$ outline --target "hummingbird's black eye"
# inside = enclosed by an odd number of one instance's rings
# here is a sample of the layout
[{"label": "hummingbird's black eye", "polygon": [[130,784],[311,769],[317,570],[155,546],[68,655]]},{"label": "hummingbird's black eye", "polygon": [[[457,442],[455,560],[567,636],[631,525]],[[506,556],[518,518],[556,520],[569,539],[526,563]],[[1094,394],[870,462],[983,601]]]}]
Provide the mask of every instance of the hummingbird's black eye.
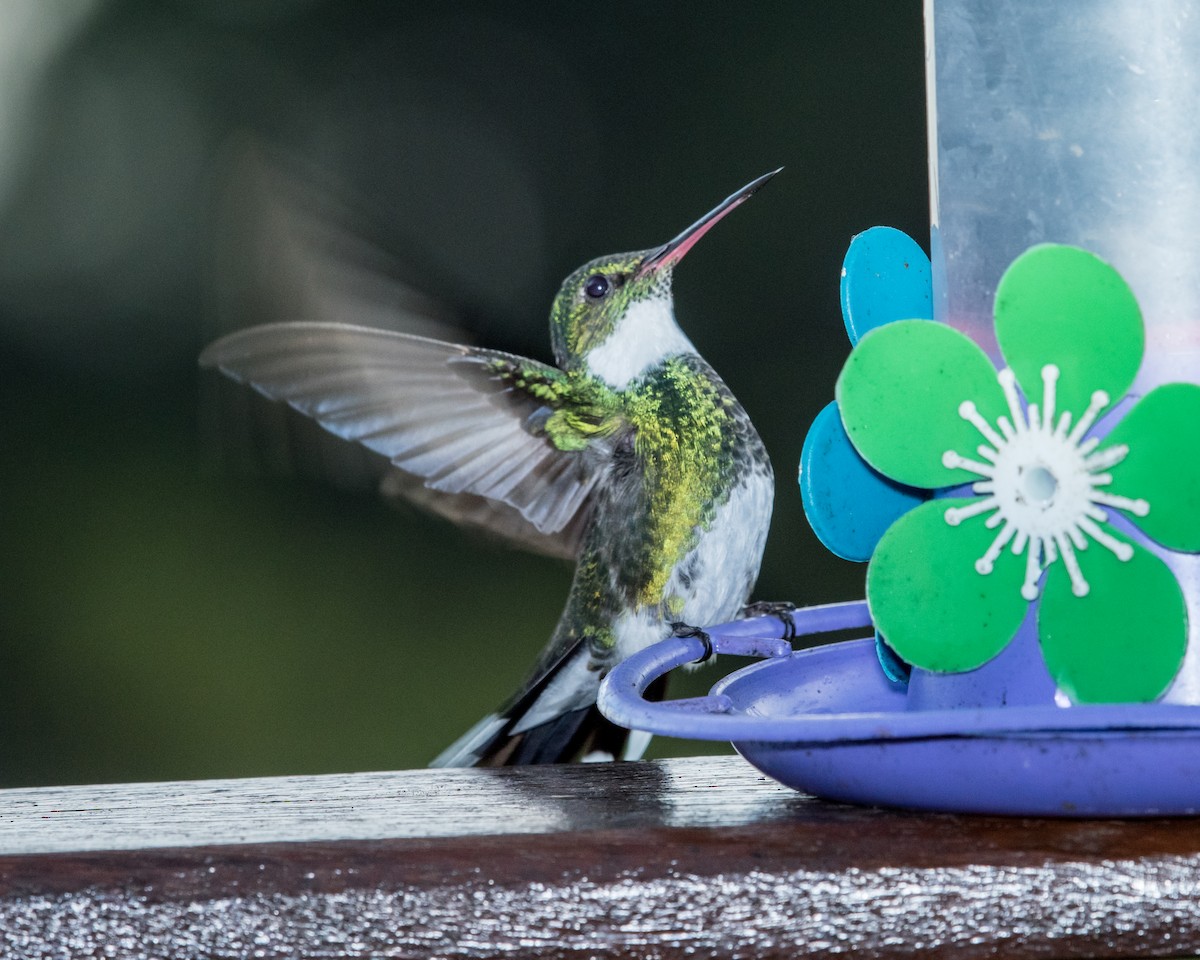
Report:
[{"label": "hummingbird's black eye", "polygon": [[610,291],[610,284],[608,278],[602,274],[594,274],[587,279],[584,288],[584,292],[589,298],[596,299],[600,299],[606,296]]}]

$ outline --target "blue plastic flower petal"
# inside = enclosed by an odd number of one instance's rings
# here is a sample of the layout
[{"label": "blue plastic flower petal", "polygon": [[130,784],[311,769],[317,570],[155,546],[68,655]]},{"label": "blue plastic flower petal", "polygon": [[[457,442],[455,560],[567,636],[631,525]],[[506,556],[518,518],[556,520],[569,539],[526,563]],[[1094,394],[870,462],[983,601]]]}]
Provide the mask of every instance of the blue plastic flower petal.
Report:
[{"label": "blue plastic flower petal", "polygon": [[918,244],[904,232],[888,227],[873,227],[854,237],[844,258],[840,289],[843,318],[852,345],[871,329],[897,319],[933,319],[930,261]]},{"label": "blue plastic flower petal", "polygon": [[846,434],[836,401],[827,405],[816,417],[805,439],[800,462],[799,482],[806,515],[817,537],[832,552],[846,560],[867,561],[886,529],[899,517],[927,498],[923,492],[889,480],[869,466],[855,450]]},{"label": "blue plastic flower petal", "polygon": [[912,665],[903,660],[886,641],[880,633],[876,631],[875,638],[877,659],[887,679],[893,684],[900,686],[907,686],[912,672]]}]

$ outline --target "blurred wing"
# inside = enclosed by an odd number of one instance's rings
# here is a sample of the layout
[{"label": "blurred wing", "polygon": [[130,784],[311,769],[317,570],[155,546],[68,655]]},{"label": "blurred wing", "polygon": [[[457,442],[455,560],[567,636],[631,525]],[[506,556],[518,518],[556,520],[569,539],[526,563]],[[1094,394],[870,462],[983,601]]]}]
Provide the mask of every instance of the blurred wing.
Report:
[{"label": "blurred wing", "polygon": [[466,493],[447,494],[426,486],[421,478],[394,468],[386,473],[379,484],[379,491],[386,500],[393,502],[407,501],[464,527],[472,528],[506,541],[509,545],[564,560],[574,560],[577,556],[582,536],[590,511],[590,500],[562,530],[545,534],[532,524],[515,508],[504,502]]},{"label": "blurred wing", "polygon": [[358,325],[457,340],[465,306],[433,292],[458,290],[454,277],[441,277],[417,247],[384,230],[363,212],[368,206],[362,197],[354,204],[333,189],[326,172],[303,164],[298,157],[269,148],[251,136],[236,138],[223,178],[215,227],[221,232],[213,274],[218,334],[243,327],[246,316],[265,322],[297,318],[334,322],[353,316]]},{"label": "blurred wing", "polygon": [[[604,458],[589,456],[585,448],[562,449],[545,433],[544,424],[554,410],[570,404],[561,370],[512,355],[381,330],[324,322],[271,324],[242,330],[211,344],[199,359],[203,366],[214,367],[274,400],[285,402],[340,438],[353,441],[387,458],[399,470],[384,480],[384,494],[408,496],[444,516],[483,527],[506,538],[556,555],[574,555]],[[582,411],[590,424],[603,417],[599,412]]]}]

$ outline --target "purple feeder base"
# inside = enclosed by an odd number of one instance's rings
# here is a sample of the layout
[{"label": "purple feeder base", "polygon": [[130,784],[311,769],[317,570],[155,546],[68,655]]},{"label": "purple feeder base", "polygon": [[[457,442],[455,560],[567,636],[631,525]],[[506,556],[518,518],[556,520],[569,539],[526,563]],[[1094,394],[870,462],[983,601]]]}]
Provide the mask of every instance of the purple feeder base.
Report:
[{"label": "purple feeder base", "polygon": [[[695,638],[669,638],[629,658],[614,669],[601,687],[600,709],[612,722],[661,735],[730,742],[750,763],[783,784],[828,799],[863,804],[989,814],[1083,817],[1188,815],[1200,812],[1200,707],[1164,703],[1060,706],[1052,702],[944,707],[888,681],[878,666],[873,639],[853,640],[792,652],[777,617],[761,617],[711,628],[714,652],[770,658],[724,677],[705,697],[659,702],[645,701],[643,692],[659,676],[705,655],[704,642]],[[810,607],[794,612],[797,637],[871,625],[865,602]],[[971,674],[928,679],[970,686]],[[1038,655],[1032,643],[1023,652]]]}]

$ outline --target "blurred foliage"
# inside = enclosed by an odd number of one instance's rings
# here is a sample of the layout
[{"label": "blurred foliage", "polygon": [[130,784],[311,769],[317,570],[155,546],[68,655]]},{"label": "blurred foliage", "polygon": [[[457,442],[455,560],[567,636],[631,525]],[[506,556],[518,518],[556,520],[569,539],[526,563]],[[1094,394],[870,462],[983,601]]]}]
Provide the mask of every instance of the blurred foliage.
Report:
[{"label": "blurred foliage", "polygon": [[[748,179],[782,164],[786,172],[696,248],[675,276],[679,320],[759,424],[778,471],[776,516],[757,595],[815,603],[859,595],[863,569],[834,560],[817,545],[801,514],[794,474],[807,423],[828,400],[846,349],[837,296],[840,261],[851,235],[877,222],[928,235],[920,5],[879,0],[797,3],[437,4],[284,0],[11,2],[0,47],[0,482],[0,781],[3,785],[322,772],[419,766],[514,688],[553,627],[571,576],[561,564],[508,551],[417,513],[302,477],[235,469],[221,457],[195,355],[219,331],[268,319],[282,301],[254,265],[237,171],[248,150],[284,157],[355,215],[407,280],[453,304],[453,315],[476,342],[547,358],[546,310],[562,276],[591,256],[661,243]],[[660,742],[656,753],[721,750],[719,745]],[[711,669],[689,678],[692,688],[713,682]]]}]

